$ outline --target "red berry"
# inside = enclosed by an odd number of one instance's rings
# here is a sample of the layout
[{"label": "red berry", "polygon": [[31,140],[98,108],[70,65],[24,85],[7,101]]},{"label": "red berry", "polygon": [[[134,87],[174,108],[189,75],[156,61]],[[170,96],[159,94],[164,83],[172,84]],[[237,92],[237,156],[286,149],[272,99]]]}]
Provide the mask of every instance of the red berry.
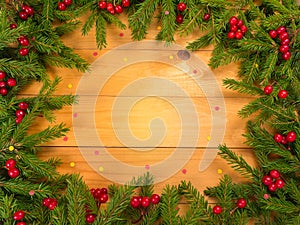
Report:
[{"label": "red berry", "polygon": [[290,41],[290,39],[286,38],[288,39],[281,40],[281,45],[289,45]]},{"label": "red berry", "polygon": [[22,210],[18,210],[20,211],[16,211],[13,216],[14,220],[22,220],[25,216],[25,212]]},{"label": "red berry", "polygon": [[235,32],[231,31],[227,34],[227,37],[230,39],[234,39],[235,37]]},{"label": "red berry", "polygon": [[18,117],[22,117],[22,119],[25,115],[26,114],[24,110],[20,109],[18,109],[17,111],[16,109],[15,115]]},{"label": "red berry", "polygon": [[3,80],[6,76],[7,75],[6,72],[2,71],[0,71],[0,80]]},{"label": "red berry", "polygon": [[16,168],[11,168],[13,169],[9,169],[8,172],[9,177],[14,178],[18,177],[20,175],[20,171]]},{"label": "red berry", "polygon": [[64,2],[58,2],[58,10],[63,11],[65,11],[67,6],[66,5]]},{"label": "red berry", "polygon": [[6,86],[6,82],[4,81],[0,81],[0,88],[5,88]]},{"label": "red berry", "polygon": [[264,89],[264,93],[268,95],[272,93],[273,89],[274,88],[270,85],[267,85]]},{"label": "red berry", "polygon": [[108,200],[108,195],[103,193],[102,195],[101,193],[98,199],[100,203],[106,203]]},{"label": "red berry", "polygon": [[280,32],[279,38],[280,40],[284,40],[288,38],[288,33],[286,32],[282,32],[281,34]]},{"label": "red berry", "polygon": [[0,93],[2,96],[6,96],[8,92],[8,91],[5,87],[1,87],[0,89]]},{"label": "red berry", "polygon": [[20,11],[22,12],[19,12],[19,17],[23,20],[27,20],[29,15],[24,11]]},{"label": "red berry", "polygon": [[15,23],[11,24],[10,25],[10,29],[14,29],[17,28],[17,24],[13,24]]},{"label": "red berry", "polygon": [[282,142],[283,136],[280,134],[276,133],[274,136],[274,138],[275,142],[280,143]]},{"label": "red berry", "polygon": [[103,194],[107,194],[108,192],[107,188],[101,188],[100,193]]},{"label": "red berry", "polygon": [[297,136],[295,132],[294,131],[290,131],[287,135],[286,138],[288,142],[294,142],[296,140]]},{"label": "red berry", "polygon": [[120,14],[121,12],[122,14],[123,10],[122,6],[121,6],[117,4],[116,3],[115,9],[116,13]]},{"label": "red berry", "polygon": [[99,1],[98,4],[99,8],[102,9],[106,9],[107,5],[108,4],[104,1]]},{"label": "red berry", "polygon": [[6,166],[4,166],[8,169],[12,169],[15,168],[16,164],[16,161],[15,160],[11,158],[12,159],[8,159],[6,162]]},{"label": "red berry", "polygon": [[29,49],[27,48],[22,48],[19,50],[19,54],[22,56],[24,56],[28,55],[29,51]]},{"label": "red berry", "polygon": [[268,189],[273,192],[275,192],[277,189],[277,187],[275,183],[271,183],[273,184],[268,185]]},{"label": "red berry", "polygon": [[232,25],[234,26],[230,26],[230,31],[231,31],[235,32],[239,30],[238,29],[237,25]]},{"label": "red berry", "polygon": [[122,3],[123,7],[129,7],[130,5],[130,0],[122,0]]},{"label": "red berry", "polygon": [[49,207],[50,204],[52,200],[51,198],[47,197],[48,198],[44,198],[42,202],[43,206]]},{"label": "red berry", "polygon": [[28,109],[28,103],[24,102],[20,102],[18,105],[19,108],[24,110]]},{"label": "red berry", "polygon": [[7,85],[10,87],[12,87],[16,86],[17,83],[15,79],[13,78],[9,78],[7,81]]},{"label": "red berry", "polygon": [[184,19],[183,15],[179,14],[176,16],[176,21],[179,25],[180,24],[183,22],[183,17]]},{"label": "red berry", "polygon": [[186,4],[182,2],[180,2],[179,4],[178,2],[177,9],[180,11],[184,11],[186,8]]},{"label": "red berry", "polygon": [[208,13],[204,14],[203,19],[204,21],[208,21],[210,19],[210,15],[211,14]]},{"label": "red berry", "polygon": [[86,222],[89,223],[93,223],[95,221],[96,215],[92,214],[86,214]]},{"label": "red berry", "polygon": [[281,45],[279,49],[281,53],[285,53],[289,51],[289,46],[287,45]]},{"label": "red berry", "polygon": [[235,38],[238,39],[242,39],[243,37],[243,33],[239,31],[238,30],[235,34]]},{"label": "red berry", "polygon": [[243,24],[244,25],[242,20],[238,20],[237,22],[237,26],[240,28]]},{"label": "red berry", "polygon": [[66,6],[68,6],[72,4],[72,0],[66,0],[62,1],[64,2]]},{"label": "red berry", "polygon": [[276,187],[279,188],[283,188],[285,184],[285,182],[281,179],[277,179],[275,182]]},{"label": "red berry", "polygon": [[281,144],[285,145],[285,143],[286,145],[288,141],[287,140],[286,136],[283,136],[282,139]]},{"label": "red berry", "polygon": [[106,6],[107,11],[111,11],[114,10],[114,7],[112,3],[107,3],[107,8]]},{"label": "red berry", "polygon": [[246,33],[248,29],[247,28],[245,25],[242,25],[240,28],[241,31],[244,35]]},{"label": "red berry", "polygon": [[151,203],[154,204],[154,205],[159,203],[160,201],[160,196],[157,194],[152,194],[151,198],[150,199]]},{"label": "red berry", "polygon": [[52,198],[48,206],[48,207],[50,210],[54,210],[56,207],[58,203],[58,201],[57,200]]},{"label": "red berry", "polygon": [[24,11],[30,16],[34,15],[34,9],[32,7],[28,6],[27,5]]},{"label": "red berry", "polygon": [[213,213],[216,214],[220,214],[222,211],[222,207],[218,205],[217,205],[213,207]]},{"label": "red berry", "polygon": [[288,51],[289,52],[285,52],[282,56],[284,60],[286,60],[290,59],[291,55],[292,54]]},{"label": "red berry", "polygon": [[236,16],[232,16],[229,20],[229,22],[230,26],[237,25],[238,21],[238,18]]},{"label": "red berry", "polygon": [[19,124],[22,122],[23,118],[21,117],[17,117],[15,120],[16,123]]},{"label": "red berry", "polygon": [[271,177],[275,179],[276,179],[280,177],[280,172],[277,170],[272,170],[269,172]]},{"label": "red berry", "polygon": [[280,34],[284,32],[286,32],[286,28],[283,26],[281,26],[276,29],[276,30],[278,34]]},{"label": "red berry", "polygon": [[270,30],[269,32],[269,36],[273,39],[277,37],[277,31],[275,30]]},{"label": "red berry", "polygon": [[280,90],[278,94],[278,97],[283,99],[286,98],[287,98],[288,94],[289,93],[285,90]]},{"label": "red berry", "polygon": [[130,204],[132,208],[138,208],[140,205],[140,201],[138,196],[133,196],[130,201]]},{"label": "red berry", "polygon": [[265,175],[262,179],[262,183],[267,186],[271,184],[272,184],[273,180],[273,178],[271,176],[267,175]]},{"label": "red berry", "polygon": [[18,42],[19,42],[21,46],[28,46],[29,44],[29,40],[25,37],[20,37],[19,39],[18,37]]},{"label": "red berry", "polygon": [[111,10],[108,12],[113,15],[115,14],[115,9]]},{"label": "red berry", "polygon": [[142,203],[141,203],[144,208],[147,208],[150,204],[150,198],[146,196],[142,198]]},{"label": "red berry", "polygon": [[245,208],[247,204],[247,202],[244,198],[240,198],[240,200],[239,198],[236,204],[237,207],[240,208]]},{"label": "red berry", "polygon": [[94,188],[94,193],[92,194],[94,198],[99,198],[101,194],[101,189],[99,188],[95,189]]},{"label": "red berry", "polygon": [[22,221],[17,223],[15,224],[17,225],[26,225],[26,222]]}]

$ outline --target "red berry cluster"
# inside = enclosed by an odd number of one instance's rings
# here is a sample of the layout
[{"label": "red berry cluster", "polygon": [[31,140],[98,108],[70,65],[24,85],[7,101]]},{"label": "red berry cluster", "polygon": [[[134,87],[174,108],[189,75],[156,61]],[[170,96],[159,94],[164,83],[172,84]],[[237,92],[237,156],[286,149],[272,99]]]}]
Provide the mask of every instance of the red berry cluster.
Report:
[{"label": "red berry cluster", "polygon": [[11,178],[15,178],[19,176],[20,174],[20,173],[19,169],[14,166],[16,166],[16,162],[15,160],[11,158],[12,159],[8,159],[6,162],[5,166],[8,171],[8,176]]},{"label": "red berry cluster", "polygon": [[16,120],[15,120],[17,124],[20,124],[21,123],[23,119],[26,114],[26,110],[28,109],[28,103],[24,102],[20,102],[18,105],[18,108],[15,113],[16,116]]},{"label": "red berry cluster", "polygon": [[[279,96],[277,97],[283,99],[287,98],[288,94],[289,93],[285,90],[283,89],[279,91],[277,96]],[[266,95],[270,95],[273,91],[273,86],[269,85],[267,85],[266,87],[265,85],[264,92]]]},{"label": "red berry cluster", "polygon": [[23,5],[21,8],[21,11],[19,13],[19,17],[23,20],[27,20],[29,17],[34,15],[34,9],[31,7],[27,5]]},{"label": "red berry cluster", "polygon": [[181,2],[180,1],[177,5],[177,10],[179,11],[176,17],[176,21],[179,25],[180,24],[183,22],[184,16],[182,15],[183,14],[181,13],[185,11],[187,7],[185,3]]},{"label": "red berry cluster", "polygon": [[47,207],[49,210],[53,210],[57,207],[58,203],[58,202],[57,200],[53,198],[48,197],[42,200],[44,201],[42,202],[43,206]]},{"label": "red berry cluster", "polygon": [[278,35],[278,37],[280,41],[280,45],[279,50],[282,54],[282,58],[285,60],[286,60],[290,59],[291,55],[290,51],[289,50],[289,42],[290,44],[289,34],[288,34],[286,29],[284,26],[280,26],[275,30],[271,30],[270,29],[269,34],[272,39],[275,39]]},{"label": "red berry cluster", "polygon": [[99,8],[104,10],[106,9],[110,14],[114,15],[115,13],[120,14],[123,12],[123,7],[129,7],[130,5],[130,0],[122,0],[122,5],[116,4],[114,4],[110,2],[107,2],[102,0],[98,2],[98,6]]},{"label": "red berry cluster", "polygon": [[[243,198],[239,198],[236,203],[236,207],[234,208],[232,212],[239,208],[241,208],[241,209],[246,207],[247,205],[247,201]],[[219,205],[217,205],[212,208],[214,209],[212,209],[214,214],[221,214],[223,210],[223,208]]]},{"label": "red berry cluster", "polygon": [[286,136],[282,134],[276,133],[273,138],[274,138],[275,142],[280,143],[284,145],[286,145],[295,141],[297,137],[296,133],[294,131],[290,131]]},{"label": "red berry cluster", "polygon": [[[23,210],[20,210],[16,211],[13,215],[13,219],[16,221],[23,220],[25,216],[25,212]],[[18,222],[17,225],[26,225],[26,223],[24,222]]]},{"label": "red berry cluster", "polygon": [[0,71],[0,94],[3,96],[7,95],[8,91],[7,87],[12,87],[16,86],[17,83],[15,79],[13,78],[7,78],[7,76],[6,72],[2,71]]},{"label": "red berry cluster", "polygon": [[271,170],[268,175],[265,175],[262,179],[262,183],[267,186],[269,191],[275,192],[277,189],[284,188],[282,187],[286,184],[285,183],[280,177],[280,172],[277,170]]},{"label": "red berry cluster", "polygon": [[160,201],[160,196],[157,194],[152,194],[152,196],[151,197],[145,196],[133,196],[130,201],[130,203],[131,207],[136,208],[142,207],[145,208],[149,207],[151,203],[152,204],[155,205],[159,203]]},{"label": "red berry cluster", "polygon": [[232,16],[229,20],[230,30],[227,36],[230,39],[242,39],[246,32],[247,32],[247,28],[244,24],[242,20],[239,20],[236,16]]},{"label": "red berry cluster", "polygon": [[58,2],[58,10],[63,11],[65,11],[67,7],[68,6],[72,4],[72,0],[63,0],[62,2]]},{"label": "red berry cluster", "polygon": [[108,200],[108,192],[107,188],[95,188],[97,189],[92,188],[92,189],[89,190],[97,203],[99,207],[101,203],[106,203]]},{"label": "red berry cluster", "polygon": [[28,55],[29,51],[30,50],[26,47],[29,46],[29,41],[27,37],[23,36],[22,36],[17,39],[21,47],[19,51],[19,53],[21,56],[25,56]]}]

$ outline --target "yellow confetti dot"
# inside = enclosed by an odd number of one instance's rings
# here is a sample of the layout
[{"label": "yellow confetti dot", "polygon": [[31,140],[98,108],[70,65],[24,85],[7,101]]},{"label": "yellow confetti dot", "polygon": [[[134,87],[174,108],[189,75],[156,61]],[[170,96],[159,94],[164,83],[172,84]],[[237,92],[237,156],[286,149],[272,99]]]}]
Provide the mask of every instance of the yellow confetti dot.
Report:
[{"label": "yellow confetti dot", "polygon": [[9,148],[9,151],[13,151],[15,149],[14,146],[9,146],[8,150]]},{"label": "yellow confetti dot", "polygon": [[128,60],[127,56],[126,58],[125,56],[123,59],[124,62],[127,62]]},{"label": "yellow confetti dot", "polygon": [[101,172],[105,171],[103,170],[105,169],[101,166],[97,169]]},{"label": "yellow confetti dot", "polygon": [[157,26],[157,30],[161,30],[162,27],[161,26]]},{"label": "yellow confetti dot", "polygon": [[217,172],[218,174],[222,174],[223,172],[223,170],[222,169],[218,169]]},{"label": "yellow confetti dot", "polygon": [[74,86],[72,84],[68,84],[68,88],[70,89]]},{"label": "yellow confetti dot", "polygon": [[207,140],[210,141],[211,139],[211,137],[209,136],[207,136]]},{"label": "yellow confetti dot", "polygon": [[169,59],[173,60],[171,59],[174,59],[174,57],[175,56],[171,55],[170,54]]},{"label": "yellow confetti dot", "polygon": [[256,68],[258,68],[260,66],[257,64],[255,64]]},{"label": "yellow confetti dot", "polygon": [[70,167],[75,167],[75,162],[70,162]]}]

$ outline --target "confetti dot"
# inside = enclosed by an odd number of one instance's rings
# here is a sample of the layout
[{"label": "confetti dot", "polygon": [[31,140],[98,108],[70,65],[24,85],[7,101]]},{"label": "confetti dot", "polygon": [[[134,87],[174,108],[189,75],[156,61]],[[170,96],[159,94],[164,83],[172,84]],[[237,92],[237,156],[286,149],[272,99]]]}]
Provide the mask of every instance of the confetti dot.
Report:
[{"label": "confetti dot", "polygon": [[270,198],[269,197],[269,195],[268,194],[264,194],[263,198],[264,197],[266,199]]},{"label": "confetti dot", "polygon": [[93,52],[93,56],[97,56],[99,54],[97,52]]},{"label": "confetti dot", "polygon": [[75,118],[77,118],[78,114],[76,113],[74,113],[73,116]]},{"label": "confetti dot", "polygon": [[187,170],[186,169],[182,169],[182,173],[185,174],[187,173]]},{"label": "confetti dot", "polygon": [[211,137],[209,136],[207,136],[207,140],[210,141],[211,139]]},{"label": "confetti dot", "polygon": [[216,111],[220,110],[220,108],[221,107],[217,106],[214,108]]},{"label": "confetti dot", "polygon": [[161,26],[156,26],[158,27],[155,29],[160,30],[163,28]]},{"label": "confetti dot", "polygon": [[127,56],[126,58],[125,56],[123,59],[124,62],[127,62],[128,60]]},{"label": "confetti dot", "polygon": [[36,193],[35,192],[34,190],[30,190],[29,193],[30,196],[32,196]]},{"label": "confetti dot", "polygon": [[95,155],[99,155],[99,151],[97,149],[94,153]]},{"label": "confetti dot", "polygon": [[68,141],[68,137],[66,135],[63,139],[63,141]]},{"label": "confetti dot", "polygon": [[199,72],[195,69],[194,71],[193,69],[193,73],[196,74]]},{"label": "confetti dot", "polygon": [[171,55],[170,54],[169,59],[173,60],[171,59],[174,59],[174,57],[175,56]]},{"label": "confetti dot", "polygon": [[13,151],[15,149],[14,146],[9,146],[8,150],[9,148],[9,151]]},{"label": "confetti dot", "polygon": [[124,33],[120,33],[119,36],[122,37],[124,36]]},{"label": "confetti dot", "polygon": [[191,59],[190,58],[190,53],[186,50],[179,50],[177,53],[177,55],[180,59],[185,60]]},{"label": "confetti dot", "polygon": [[256,68],[258,68],[260,66],[257,64],[255,64]]},{"label": "confetti dot", "polygon": [[150,169],[150,165],[145,165],[145,169],[148,170]]},{"label": "confetti dot", "polygon": [[169,15],[169,11],[165,11],[165,15]]},{"label": "confetti dot", "polygon": [[105,171],[103,170],[105,169],[101,166],[97,169],[101,172]]},{"label": "confetti dot", "polygon": [[222,174],[223,172],[223,170],[222,169],[218,169],[217,172],[218,174]]},{"label": "confetti dot", "polygon": [[68,85],[69,90],[70,89],[74,86],[70,83]]},{"label": "confetti dot", "polygon": [[75,162],[70,162],[70,167],[75,167]]}]

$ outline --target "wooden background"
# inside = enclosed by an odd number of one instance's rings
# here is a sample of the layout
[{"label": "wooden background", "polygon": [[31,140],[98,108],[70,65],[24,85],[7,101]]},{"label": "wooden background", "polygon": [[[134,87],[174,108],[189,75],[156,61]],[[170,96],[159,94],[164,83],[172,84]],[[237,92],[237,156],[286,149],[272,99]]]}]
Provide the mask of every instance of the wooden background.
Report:
[{"label": "wooden background", "polygon": [[[95,121],[98,133],[108,152],[113,155],[116,159],[134,166],[149,165],[163,160],[174,151],[180,136],[178,132],[181,128],[180,118],[173,106],[164,100],[155,97],[147,98],[133,106],[129,120],[132,133],[139,138],[147,138],[151,133],[148,127],[149,121],[153,118],[159,117],[165,122],[167,129],[167,134],[161,145],[149,152],[132,151],[131,146],[124,146],[117,139],[111,124],[111,110],[112,104],[118,97],[119,91],[131,82],[143,77],[157,76],[172,80],[177,83],[187,92],[199,111],[199,118],[201,131],[197,148],[191,159],[182,168],[178,168],[178,172],[168,179],[155,185],[156,192],[160,193],[162,188],[167,184],[177,184],[182,180],[191,181],[201,192],[208,186],[212,186],[217,184],[222,175],[227,174],[231,175],[234,181],[239,182],[244,180],[222,159],[218,156],[205,171],[200,172],[198,168],[208,141],[211,128],[211,111],[207,104],[207,100],[202,91],[191,80],[188,75],[172,66],[161,63],[151,62],[147,63],[137,63],[122,69],[115,73],[100,92],[94,95],[98,95],[96,109],[83,109],[78,115],[83,115],[91,111],[95,110]],[[83,157],[77,145],[72,126],[74,115],[71,107],[67,107],[56,113],[58,122],[64,122],[72,129],[65,137],[44,145],[39,155],[43,160],[52,157],[60,157],[64,163],[58,170],[63,173],[80,173],[90,188],[105,187],[113,182],[101,176],[101,172],[93,170]],[[241,154],[251,165],[256,164],[252,152],[244,143],[243,135],[246,121],[238,117],[237,113],[240,108],[252,99],[248,96],[241,95],[222,87],[222,79],[227,78],[237,78],[237,64],[232,64],[212,70],[222,90],[225,99],[226,109],[226,130],[223,142],[237,153]],[[97,50],[95,42],[95,33],[94,29],[88,36],[83,37],[79,30],[64,37],[64,42],[71,47],[91,64],[105,53],[112,51],[117,47],[132,42],[129,29],[123,31],[113,26],[109,26],[107,37],[108,47],[103,50]],[[58,89],[57,94],[75,94],[80,80],[85,74],[75,70],[48,68],[51,76],[61,76],[63,80]],[[207,64],[212,54],[211,47],[206,49],[197,51],[194,53]],[[196,32],[188,37],[176,37],[176,43],[184,47],[188,42],[197,38],[201,34]],[[153,23],[147,36],[147,40],[153,40],[161,28],[159,24]],[[38,131],[49,125],[46,121],[39,119],[34,127],[33,131]],[[25,95],[34,95],[38,90],[39,84],[35,84],[24,91]],[[110,169],[109,173],[119,173],[118,168]],[[106,65],[112,67],[116,65],[113,59],[110,65]]]}]

